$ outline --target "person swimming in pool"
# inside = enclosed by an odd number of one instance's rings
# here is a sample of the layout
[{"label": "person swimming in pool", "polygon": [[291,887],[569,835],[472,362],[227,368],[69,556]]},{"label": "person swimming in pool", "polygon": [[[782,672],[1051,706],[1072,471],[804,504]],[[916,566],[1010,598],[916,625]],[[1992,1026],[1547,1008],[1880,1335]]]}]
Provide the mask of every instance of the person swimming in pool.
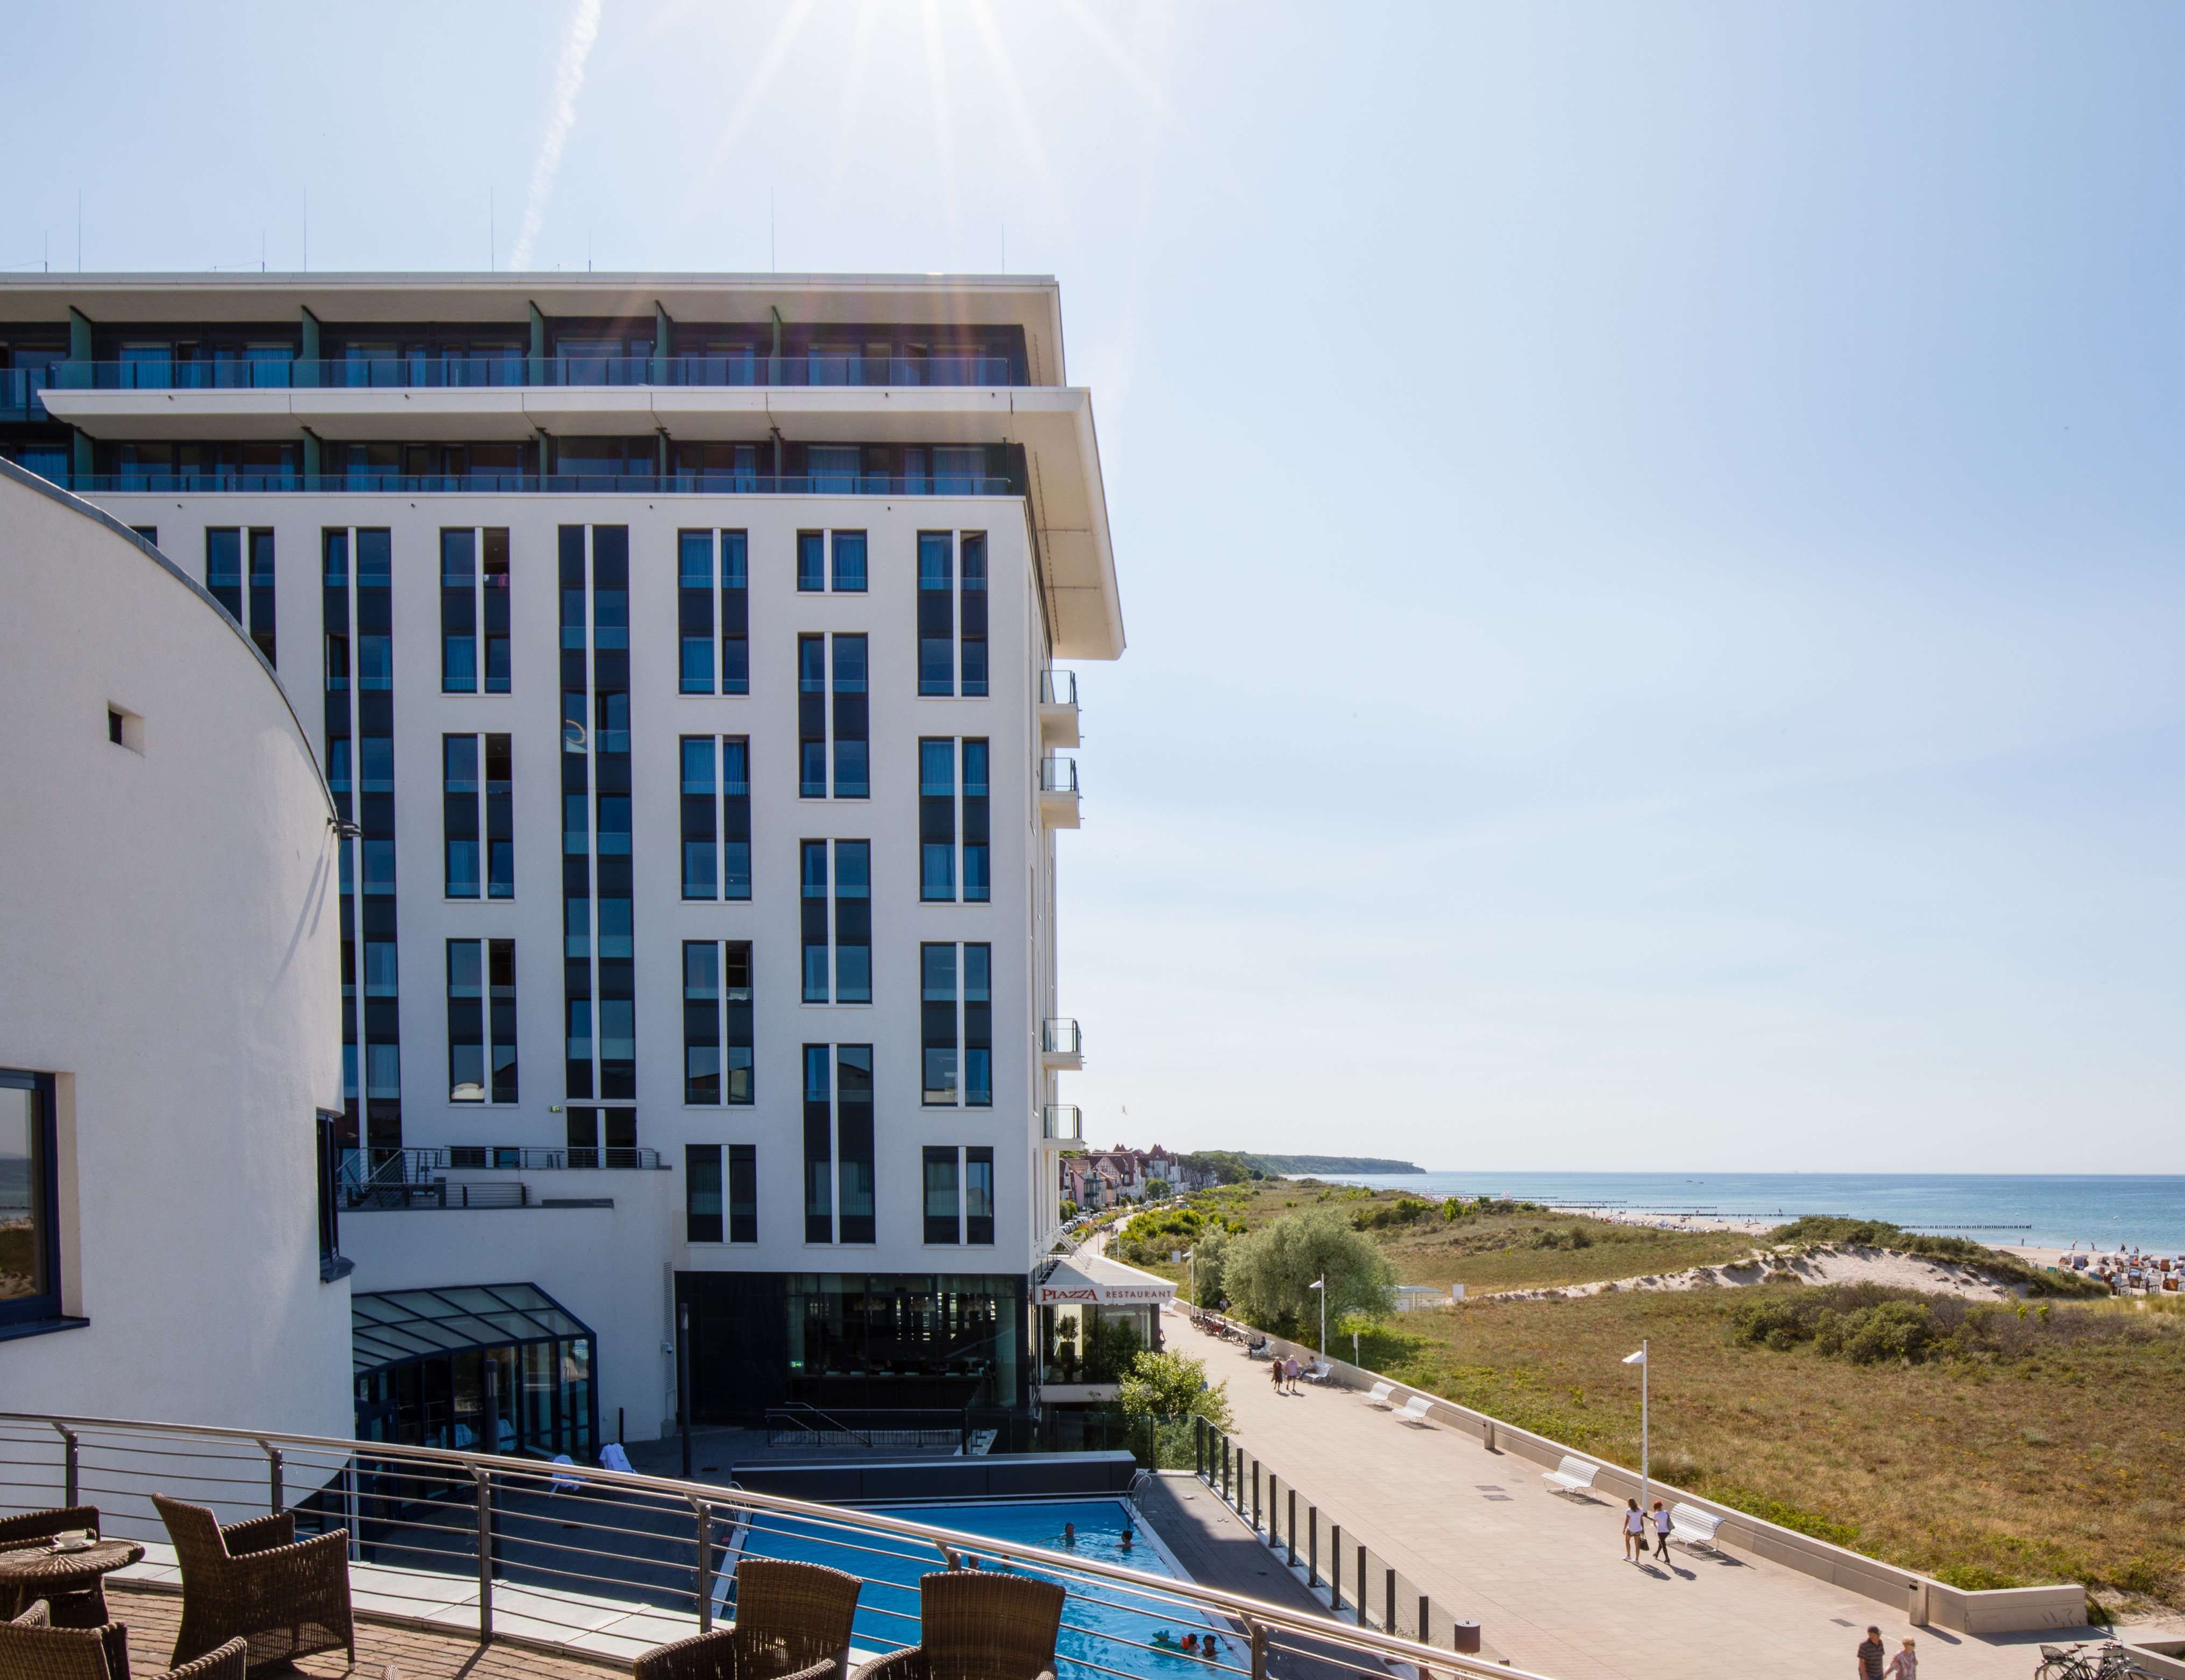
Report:
[{"label": "person swimming in pool", "polygon": [[1062,1544],[1066,1547],[1074,1547],[1076,1543],[1076,1538],[1074,1523],[1066,1521],[1062,1537]]},{"label": "person swimming in pool", "polygon": [[1183,1654],[1197,1657],[1199,1654],[1198,1635],[1188,1633],[1183,1638],[1180,1649]]},{"label": "person swimming in pool", "polygon": [[1120,1532],[1120,1543],[1122,1549],[1128,1552],[1134,1543],[1134,1530],[1126,1521]]}]

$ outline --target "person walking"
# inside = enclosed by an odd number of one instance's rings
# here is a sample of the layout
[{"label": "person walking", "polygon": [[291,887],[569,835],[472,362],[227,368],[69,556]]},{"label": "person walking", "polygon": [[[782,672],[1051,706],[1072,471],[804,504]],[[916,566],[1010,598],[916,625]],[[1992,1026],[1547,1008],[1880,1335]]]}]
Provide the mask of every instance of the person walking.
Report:
[{"label": "person walking", "polygon": [[1656,1558],[1667,1562],[1668,1557],[1668,1546],[1672,1526],[1672,1516],[1661,1500],[1657,1499],[1653,1504],[1651,1515],[1656,1534]]},{"label": "person walking", "polygon": [[1635,1497],[1627,1499],[1627,1510],[1623,1515],[1624,1554],[1627,1560],[1640,1560],[1646,1550],[1645,1533],[1646,1518]]},{"label": "person walking", "polygon": [[1901,1650],[1890,1658],[1886,1670],[1887,1680],[1916,1680],[1918,1660],[1914,1639],[1908,1636],[1903,1639]]},{"label": "person walking", "polygon": [[1302,1365],[1294,1353],[1286,1359],[1287,1393],[1292,1395],[1299,1394],[1297,1384],[1302,1371]]},{"label": "person walking", "polygon": [[1284,1393],[1285,1377],[1285,1360],[1278,1355],[1270,1359],[1271,1373],[1274,1391],[1278,1394]]},{"label": "person walking", "polygon": [[1885,1680],[1885,1649],[1878,1626],[1869,1626],[1866,1631],[1866,1638],[1856,1647],[1857,1669],[1856,1680]]}]

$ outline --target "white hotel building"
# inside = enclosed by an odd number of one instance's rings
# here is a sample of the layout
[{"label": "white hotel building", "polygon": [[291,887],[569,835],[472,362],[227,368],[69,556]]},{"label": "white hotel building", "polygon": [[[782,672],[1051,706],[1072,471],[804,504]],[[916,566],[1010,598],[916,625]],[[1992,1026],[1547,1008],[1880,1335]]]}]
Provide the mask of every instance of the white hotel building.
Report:
[{"label": "white hotel building", "polygon": [[[1039,1387],[1031,1278],[1059,1218],[1055,1155],[1079,1130],[1057,1079],[1078,1059],[1056,972],[1056,830],[1077,825],[1076,661],[1118,658],[1125,644],[1089,393],[1065,381],[1058,287],[1049,280],[675,276],[44,276],[0,277],[0,454],[109,512],[208,590],[264,653],[310,737],[338,812],[344,1074],[340,1242],[360,1313],[389,1323],[355,1350],[361,1429],[451,1444],[497,1426],[504,1446],[595,1448],[602,1435],[650,1436],[677,1413],[679,1320],[687,1312],[690,1416],[748,1423],[781,1406],[1029,1409]],[[556,1421],[517,1405],[553,1365]]]}]

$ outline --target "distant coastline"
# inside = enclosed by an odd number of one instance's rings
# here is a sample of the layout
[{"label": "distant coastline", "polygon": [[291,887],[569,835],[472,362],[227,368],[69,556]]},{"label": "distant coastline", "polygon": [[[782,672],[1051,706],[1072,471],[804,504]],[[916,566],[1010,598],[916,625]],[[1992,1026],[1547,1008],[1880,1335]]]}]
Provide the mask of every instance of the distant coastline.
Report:
[{"label": "distant coastline", "polygon": [[1288,1176],[1325,1175],[1333,1174],[1371,1175],[1379,1176],[1422,1175],[1427,1169],[1410,1162],[1378,1158],[1313,1155],[1280,1155],[1243,1153],[1240,1158],[1269,1175]]}]

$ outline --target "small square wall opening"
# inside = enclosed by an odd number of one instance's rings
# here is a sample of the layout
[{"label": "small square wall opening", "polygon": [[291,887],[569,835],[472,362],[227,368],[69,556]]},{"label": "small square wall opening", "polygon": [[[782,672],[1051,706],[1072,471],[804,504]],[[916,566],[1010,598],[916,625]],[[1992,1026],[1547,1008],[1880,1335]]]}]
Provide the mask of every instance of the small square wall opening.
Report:
[{"label": "small square wall opening", "polygon": [[143,753],[143,721],[141,716],[109,703],[107,708],[107,735],[110,742],[125,747],[140,755]]}]

